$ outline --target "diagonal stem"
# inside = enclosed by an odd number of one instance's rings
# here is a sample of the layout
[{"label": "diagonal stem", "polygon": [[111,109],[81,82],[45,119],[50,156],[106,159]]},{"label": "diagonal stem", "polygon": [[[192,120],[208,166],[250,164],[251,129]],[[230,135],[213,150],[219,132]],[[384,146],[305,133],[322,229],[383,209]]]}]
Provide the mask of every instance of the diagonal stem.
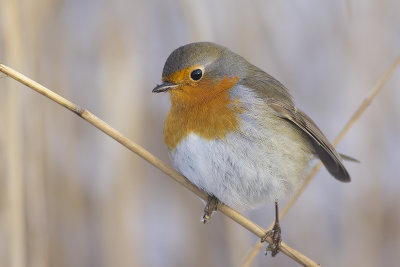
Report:
[{"label": "diagonal stem", "polygon": [[[205,192],[201,191],[182,175],[167,165],[162,161],[140,146],[129,139],[87,110],[79,107],[73,103],[27,77],[7,66],[0,64],[0,71],[34,90],[73,112],[103,132],[108,135],[127,148],[141,157],[191,191],[201,198],[207,200],[208,196]],[[262,228],[241,214],[220,202],[218,205],[218,210],[260,238],[266,235],[266,230]],[[280,249],[283,253],[304,266],[318,266],[318,264],[282,242]],[[272,240],[270,237],[265,240],[270,244]]]}]

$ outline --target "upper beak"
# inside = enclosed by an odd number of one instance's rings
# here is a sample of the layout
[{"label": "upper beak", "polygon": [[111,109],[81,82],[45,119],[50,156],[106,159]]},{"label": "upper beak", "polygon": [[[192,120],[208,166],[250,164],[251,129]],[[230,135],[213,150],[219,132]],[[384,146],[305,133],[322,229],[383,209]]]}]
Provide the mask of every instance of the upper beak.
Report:
[{"label": "upper beak", "polygon": [[154,93],[158,93],[167,91],[171,89],[172,89],[178,85],[171,82],[164,82],[162,83],[161,84],[156,86],[152,91]]}]

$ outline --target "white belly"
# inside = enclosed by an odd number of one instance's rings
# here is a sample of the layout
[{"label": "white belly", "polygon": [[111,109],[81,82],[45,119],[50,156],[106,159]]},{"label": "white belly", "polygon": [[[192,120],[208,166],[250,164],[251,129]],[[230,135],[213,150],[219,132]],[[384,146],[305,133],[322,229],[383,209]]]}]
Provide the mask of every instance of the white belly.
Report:
[{"label": "white belly", "polygon": [[242,210],[255,207],[283,197],[297,188],[303,180],[311,158],[311,153],[307,146],[299,141],[302,137],[291,127],[287,127],[287,123],[276,119],[271,119],[273,131],[263,127],[252,118],[243,115],[242,120],[247,121],[246,127],[241,127],[241,131],[229,133],[225,139],[211,141],[204,139],[193,133],[186,137],[170,154],[175,168],[188,178],[191,182],[208,193],[215,196],[230,207]]}]

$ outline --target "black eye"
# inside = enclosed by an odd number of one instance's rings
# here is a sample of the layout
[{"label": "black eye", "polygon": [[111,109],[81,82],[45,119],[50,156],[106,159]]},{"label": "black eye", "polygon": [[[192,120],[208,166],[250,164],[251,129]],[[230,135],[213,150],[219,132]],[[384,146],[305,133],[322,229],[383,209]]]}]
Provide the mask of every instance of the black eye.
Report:
[{"label": "black eye", "polygon": [[199,80],[202,76],[202,71],[201,69],[197,69],[193,71],[192,71],[190,75],[192,77],[190,78],[196,81]]}]

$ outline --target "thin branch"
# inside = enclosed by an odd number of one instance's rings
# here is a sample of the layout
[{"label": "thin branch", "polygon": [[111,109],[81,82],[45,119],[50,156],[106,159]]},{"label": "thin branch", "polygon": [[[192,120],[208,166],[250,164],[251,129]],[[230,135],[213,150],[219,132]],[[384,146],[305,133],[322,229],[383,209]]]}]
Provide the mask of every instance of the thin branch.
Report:
[{"label": "thin branch", "polygon": [[[0,63],[0,71],[14,79],[24,84],[39,93],[45,96],[64,107],[72,111],[115,140],[150,163],[157,168],[191,191],[201,198],[205,200],[207,199],[207,194],[200,190],[182,175],[167,165],[149,152],[126,137],[90,112],[77,106],[73,103],[48,89],[11,68]],[[251,221],[241,214],[227,206],[221,203],[218,206],[218,210],[260,238],[266,235],[266,230]],[[318,264],[282,242],[280,250],[285,254],[299,263],[305,266],[318,266]],[[271,243],[273,241],[268,237],[267,242]]]},{"label": "thin branch", "polygon": [[[390,68],[381,79],[360,105],[351,117],[334,141],[333,144],[335,148],[338,145],[351,128],[364,112],[378,93],[383,87],[394,71],[400,63],[400,55],[395,61]],[[300,188],[296,193],[285,206],[280,213],[279,219],[281,220],[287,213],[300,196],[304,191],[307,186],[322,166],[320,161],[311,171]],[[262,248],[264,244],[256,243],[251,250],[243,263],[242,267],[248,267]],[[272,229],[273,225],[272,223],[268,229]]]}]

